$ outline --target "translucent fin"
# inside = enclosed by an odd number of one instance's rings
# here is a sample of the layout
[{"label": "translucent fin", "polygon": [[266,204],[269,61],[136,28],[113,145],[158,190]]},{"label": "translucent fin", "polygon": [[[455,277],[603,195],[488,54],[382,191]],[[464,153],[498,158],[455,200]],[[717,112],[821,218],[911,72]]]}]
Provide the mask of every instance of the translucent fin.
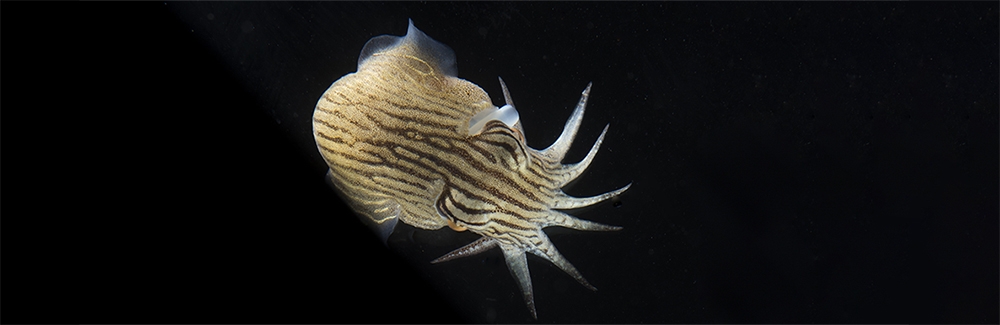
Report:
[{"label": "translucent fin", "polygon": [[537,320],[537,315],[533,299],[533,290],[529,271],[527,265],[525,251],[519,248],[513,246],[509,247],[501,246],[504,254],[506,263],[512,275],[520,287],[527,307],[533,318]]},{"label": "translucent fin", "polygon": [[376,231],[379,235],[381,239],[383,244],[387,245],[387,241],[389,237],[392,233],[394,229],[397,224],[399,219],[394,217],[395,218],[390,218],[381,223],[377,223],[375,227],[376,227]]},{"label": "translucent fin", "polygon": [[555,196],[552,208],[561,210],[587,207],[617,196],[628,190],[631,185],[631,183],[622,188],[595,196],[578,198],[570,196],[560,191]]},{"label": "translucent fin", "polygon": [[443,75],[457,77],[457,65],[454,52],[450,47],[431,38],[415,27],[411,18],[409,21],[407,33],[405,36],[380,35],[369,40],[362,49],[358,62],[359,71],[365,60],[377,53],[384,52],[404,44],[410,44],[416,52],[418,56],[433,66],[435,70],[440,71]]},{"label": "translucent fin", "polygon": [[555,142],[547,148],[539,152],[544,156],[549,157],[550,161],[556,163],[561,162],[572,143],[581,124],[592,83],[589,83],[583,92],[576,108],[567,121],[561,134]]},{"label": "translucent fin", "polygon": [[343,197],[343,189],[339,189],[336,185],[332,170],[329,170],[325,178],[329,185],[337,189],[337,193],[351,206],[361,220],[375,231],[382,241],[383,245],[387,245],[387,241],[398,222],[402,211],[401,207],[394,199],[390,198],[367,201],[363,201],[349,200]]},{"label": "translucent fin", "polygon": [[[383,243],[386,244],[389,237],[392,233],[399,220],[399,216],[401,212],[401,206],[393,199],[385,199],[370,204],[366,204],[366,208],[370,208],[371,213],[367,213],[362,216],[362,221],[369,224],[380,237]],[[357,209],[354,211],[366,211]]]},{"label": "translucent fin", "polygon": [[364,46],[358,60],[358,71],[360,71],[364,61],[376,53],[382,52],[392,48],[398,45],[402,38],[397,36],[387,35],[381,35],[371,38]]},{"label": "translucent fin", "polygon": [[433,264],[448,261],[459,258],[478,254],[484,252],[497,246],[497,241],[488,237],[482,237],[477,240],[458,249],[452,251],[430,262]]}]

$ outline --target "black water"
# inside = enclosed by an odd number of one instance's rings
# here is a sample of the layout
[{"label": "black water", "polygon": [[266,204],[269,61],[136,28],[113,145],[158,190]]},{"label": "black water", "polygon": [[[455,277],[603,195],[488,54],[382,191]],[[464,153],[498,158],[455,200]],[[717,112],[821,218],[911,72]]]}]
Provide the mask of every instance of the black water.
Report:
[{"label": "black water", "polygon": [[369,37],[404,34],[408,17],[424,32],[456,50],[460,77],[481,85],[499,103],[503,102],[496,76],[505,78],[520,112],[530,146],[544,147],[554,140],[587,82],[594,82],[587,114],[569,161],[581,158],[606,123],[611,126],[600,154],[569,194],[593,195],[634,182],[622,200],[577,213],[578,217],[625,227],[615,234],[549,230],[554,245],[600,290],[592,293],[541,259],[529,259],[540,323],[999,323],[998,188],[998,7],[996,2],[902,3],[183,3],[5,3],[3,42],[7,164],[7,206],[3,229],[5,323],[317,323],[532,322],[499,251],[436,265],[427,262],[476,238],[467,233],[399,228],[386,247],[348,211],[321,179],[326,169],[312,142],[309,123],[316,100],[334,80],[355,70],[358,53]]}]

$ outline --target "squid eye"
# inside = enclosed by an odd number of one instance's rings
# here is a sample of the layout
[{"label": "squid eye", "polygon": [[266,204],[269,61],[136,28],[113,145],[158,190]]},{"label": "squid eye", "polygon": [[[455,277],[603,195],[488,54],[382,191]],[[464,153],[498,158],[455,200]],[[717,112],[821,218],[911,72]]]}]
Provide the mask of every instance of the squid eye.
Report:
[{"label": "squid eye", "polygon": [[448,226],[455,231],[460,232],[465,231],[468,229],[467,228],[459,224],[457,219],[449,218],[448,217],[447,222]]}]

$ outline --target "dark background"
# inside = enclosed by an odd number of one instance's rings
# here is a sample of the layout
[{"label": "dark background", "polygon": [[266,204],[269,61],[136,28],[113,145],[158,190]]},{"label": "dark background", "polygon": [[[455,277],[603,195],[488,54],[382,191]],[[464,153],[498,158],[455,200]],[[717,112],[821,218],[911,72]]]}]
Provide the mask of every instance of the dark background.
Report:
[{"label": "dark background", "polygon": [[556,246],[599,291],[591,292],[545,261],[529,257],[540,323],[997,323],[999,312],[998,197],[998,3],[516,3],[43,3],[3,2],[3,114],[7,173],[3,233],[3,321],[9,323],[318,323],[526,322],[532,320],[498,250],[433,266],[427,262],[476,238],[473,234],[398,228],[386,247],[358,221],[321,179],[326,169],[311,139],[310,118],[316,100],[334,80],[355,70],[358,52],[369,38],[382,34],[403,35],[410,17],[421,30],[456,50],[460,77],[478,84],[502,104],[496,76],[504,77],[518,106],[530,145],[539,149],[554,141],[587,82],[594,82],[586,117],[568,162],[582,158],[605,124],[611,123],[604,145],[588,172],[567,193],[590,196],[634,182],[622,200],[575,213],[582,218],[625,227],[614,234],[547,229]]}]

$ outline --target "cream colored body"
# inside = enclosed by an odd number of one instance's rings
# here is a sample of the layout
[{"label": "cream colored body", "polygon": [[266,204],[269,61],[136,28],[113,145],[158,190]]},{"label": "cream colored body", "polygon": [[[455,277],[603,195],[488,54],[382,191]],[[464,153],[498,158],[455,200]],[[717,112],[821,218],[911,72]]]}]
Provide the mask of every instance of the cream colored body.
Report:
[{"label": "cream colored body", "polygon": [[[604,137],[604,132],[584,160],[576,164],[562,165],[561,160],[572,141],[582,117],[590,87],[585,90],[579,104],[555,144],[544,150],[536,150],[527,146],[509,95],[504,88],[509,107],[499,110],[479,86],[454,76],[454,57],[451,50],[417,30],[411,23],[406,37],[382,36],[372,39],[362,52],[358,72],[346,75],[334,83],[318,102],[313,119],[314,135],[320,152],[330,167],[331,181],[356,212],[387,236],[397,220],[422,229],[437,229],[447,226],[459,231],[470,230],[482,238],[433,261],[438,262],[478,253],[497,246],[503,250],[508,265],[520,285],[532,316],[536,317],[530,279],[524,253],[529,252],[549,260],[587,287],[595,290],[555,248],[541,229],[550,225],[585,230],[616,230],[621,228],[581,220],[556,210],[577,208],[594,204],[624,192],[629,186],[591,198],[574,198],[563,193],[560,188],[576,178],[589,164]],[[488,122],[469,124],[474,117]]]}]

